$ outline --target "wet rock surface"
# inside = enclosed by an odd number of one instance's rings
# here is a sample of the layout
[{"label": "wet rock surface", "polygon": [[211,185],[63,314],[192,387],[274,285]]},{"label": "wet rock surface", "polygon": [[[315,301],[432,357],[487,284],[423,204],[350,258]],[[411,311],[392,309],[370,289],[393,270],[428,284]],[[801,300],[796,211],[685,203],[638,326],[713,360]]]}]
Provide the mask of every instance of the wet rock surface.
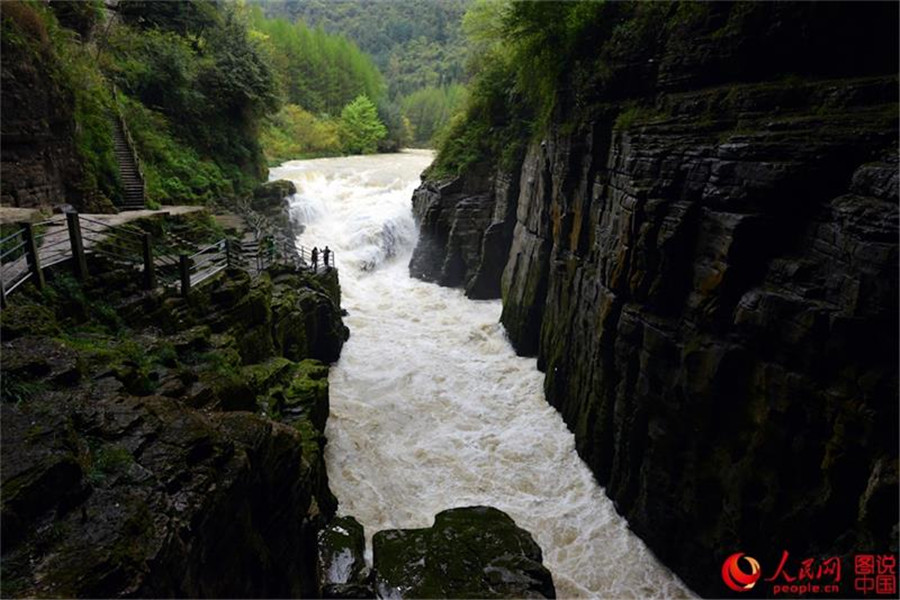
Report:
[{"label": "wet rock surface", "polygon": [[[317,533],[335,512],[336,502],[328,487],[323,455],[328,407],[327,364],[336,359],[347,334],[332,292],[337,289],[336,274],[321,283],[307,274],[277,269],[251,281],[245,272],[233,271],[194,291],[189,299],[152,295],[141,298],[142,315],[115,336],[88,319],[84,327],[72,322],[73,315],[86,315],[114,297],[101,288],[80,289],[69,280],[55,281],[39,305],[25,292],[9,299],[13,305],[4,310],[2,433],[2,596],[107,597],[314,597],[318,591],[316,568]],[[63,289],[70,295],[55,305],[47,300]],[[33,322],[15,316],[40,315]],[[99,314],[114,312],[104,304]]]},{"label": "wet rock surface", "polygon": [[509,174],[500,172],[488,177],[477,173],[469,174],[446,183],[426,183],[415,192],[413,199],[413,213],[420,226],[419,240],[410,262],[410,275],[447,286],[457,286],[465,288],[467,296],[476,299],[498,298],[500,294],[499,277],[505,263],[504,254],[511,240],[515,214],[515,197],[518,188]]},{"label": "wet rock surface", "polygon": [[316,454],[306,455],[300,431],[247,413],[198,413],[166,397],[66,398],[58,395],[15,406],[2,404],[4,438],[3,453],[4,595],[113,597],[122,595],[208,597],[238,596],[251,597],[290,596],[313,592],[310,576],[303,570],[304,530],[322,516],[315,498],[327,493],[316,479]]},{"label": "wet rock surface", "polygon": [[[654,47],[616,47],[609,64],[614,82],[588,116],[549,130],[545,139],[532,144],[520,169],[513,236],[498,252],[506,264],[500,281],[504,306],[502,321],[518,353],[538,356],[548,398],[575,434],[578,451],[632,527],[667,565],[699,593],[719,597],[724,591],[714,574],[731,552],[745,551],[765,564],[778,564],[783,546],[802,556],[849,556],[856,552],[888,552],[897,545],[897,442],[898,188],[896,62],[878,53],[865,28],[896,17],[896,8],[869,6],[834,37],[839,6],[757,5],[736,11],[726,4],[709,6],[709,13],[679,36],[675,27]],[[804,32],[809,45],[846,58],[829,62],[814,53],[791,54],[789,62],[757,60],[777,53],[800,22],[820,24]],[[420,190],[435,207],[452,200],[426,192]],[[449,259],[450,240],[432,264]],[[487,185],[470,194],[490,193]]]},{"label": "wet rock surface", "polygon": [[273,180],[260,185],[255,190],[249,204],[249,208],[264,219],[266,229],[281,232],[290,237],[302,233],[302,227],[291,220],[289,203],[287,199],[297,191],[295,186],[292,182],[285,180]]},{"label": "wet rock surface", "polygon": [[373,598],[374,594],[369,571],[365,561],[365,539],[363,526],[353,517],[339,517],[334,519],[319,533],[318,562],[319,596],[323,598]]},{"label": "wet rock surface", "polygon": [[379,531],[373,538],[373,548],[376,592],[379,598],[556,598],[551,573],[543,566],[541,550],[528,532],[518,527],[508,515],[494,508],[479,506],[453,509],[437,513],[432,528],[424,529]]}]

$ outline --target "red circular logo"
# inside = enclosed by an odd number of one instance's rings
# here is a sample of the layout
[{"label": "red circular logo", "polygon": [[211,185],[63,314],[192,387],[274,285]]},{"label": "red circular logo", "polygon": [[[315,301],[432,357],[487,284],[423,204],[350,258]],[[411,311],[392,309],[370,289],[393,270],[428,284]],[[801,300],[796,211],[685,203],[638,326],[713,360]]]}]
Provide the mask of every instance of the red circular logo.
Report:
[{"label": "red circular logo", "polygon": [[[760,567],[759,563],[753,558],[742,553],[735,553],[728,557],[723,563],[721,572],[724,583],[733,590],[739,592],[747,591],[753,588],[755,584],[761,576]],[[749,565],[749,572],[744,571],[740,565],[740,560],[742,556]]]}]

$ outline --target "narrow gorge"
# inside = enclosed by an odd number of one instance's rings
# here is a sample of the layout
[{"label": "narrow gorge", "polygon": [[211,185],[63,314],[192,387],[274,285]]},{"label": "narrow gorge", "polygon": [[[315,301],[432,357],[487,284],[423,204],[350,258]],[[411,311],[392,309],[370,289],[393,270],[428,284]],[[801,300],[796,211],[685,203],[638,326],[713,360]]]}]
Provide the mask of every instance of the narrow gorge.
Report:
[{"label": "narrow gorge", "polygon": [[[351,334],[329,376],[331,413],[326,430],[329,483],[339,502],[338,515],[356,517],[369,540],[368,554],[379,572],[378,540],[385,530],[428,528],[443,511],[470,506],[488,506],[501,510],[534,536],[559,597],[691,597],[690,593],[627,528],[575,452],[573,436],[544,397],[535,360],[517,357],[499,322],[500,301],[468,301],[461,292],[411,279],[406,268],[417,237],[409,200],[421,173],[433,159],[430,151],[408,151],[398,155],[291,161],[272,171],[272,176],[293,181],[298,188],[291,210],[304,231],[300,238],[313,246],[329,244],[341,274],[342,300]],[[447,536],[431,568],[449,571],[440,580],[450,582],[459,577],[478,583],[478,573],[454,571],[474,542],[452,544]],[[460,596],[416,587],[399,590],[402,597]],[[488,586],[467,594],[497,596]]]},{"label": "narrow gorge", "polygon": [[415,277],[463,288],[470,298],[503,297],[502,323],[518,353],[537,357],[547,399],[575,434],[578,452],[636,534],[695,591],[713,598],[727,593],[717,572],[728,555],[745,551],[773,571],[785,550],[795,559],[897,551],[897,440],[898,210],[896,4],[713,4],[688,12],[672,5],[648,25],[635,18],[593,54],[604,58],[600,80],[575,80],[561,94],[549,125],[511,164],[477,162],[450,178],[432,174],[415,193],[413,204],[423,232],[409,267]]},{"label": "narrow gorge", "polygon": [[704,2],[444,0],[246,1],[2,0],[0,249],[0,597],[383,598],[896,598],[900,516],[900,251],[900,4],[885,2]]}]

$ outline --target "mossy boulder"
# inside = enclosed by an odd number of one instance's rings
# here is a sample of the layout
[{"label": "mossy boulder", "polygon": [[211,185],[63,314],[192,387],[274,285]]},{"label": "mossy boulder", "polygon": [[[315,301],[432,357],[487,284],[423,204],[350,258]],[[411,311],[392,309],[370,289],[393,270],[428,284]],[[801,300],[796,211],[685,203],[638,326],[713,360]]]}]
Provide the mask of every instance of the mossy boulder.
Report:
[{"label": "mossy boulder", "polygon": [[35,304],[27,304],[23,305],[12,305],[5,308],[0,313],[0,336],[6,342],[25,335],[53,335],[59,332],[59,327],[52,311],[43,306]]},{"label": "mossy boulder", "polygon": [[307,331],[307,317],[299,308],[299,299],[298,292],[292,289],[287,289],[278,294],[273,301],[272,311],[273,315],[272,332],[273,344],[282,355],[293,360],[299,360],[308,356],[310,352]]},{"label": "mossy boulder", "polygon": [[255,411],[261,408],[265,410],[270,408],[268,399],[274,388],[280,389],[290,380],[297,368],[296,363],[282,357],[275,357],[263,362],[245,366],[234,371],[213,374],[212,379],[215,391],[219,398],[219,409],[231,411]]},{"label": "mossy boulder", "polygon": [[[338,503],[329,489],[324,457],[328,396],[327,365],[310,358],[312,340],[341,325],[340,310],[316,282],[299,273],[276,287],[267,273],[252,281],[246,273],[230,270],[183,298],[160,294],[151,309],[121,314],[114,292],[59,283],[47,293],[16,296],[16,306],[2,312],[2,478],[3,596],[123,597],[316,597],[316,535],[334,514]],[[117,319],[93,323],[99,304]],[[343,587],[340,596],[372,595]],[[329,327],[319,320],[324,316],[337,321]],[[81,307],[77,313],[67,310],[70,303]]]},{"label": "mossy boulder", "polygon": [[251,206],[255,211],[264,212],[273,208],[280,208],[283,200],[297,191],[294,183],[288,180],[276,180],[259,185],[254,191]]},{"label": "mossy boulder", "polygon": [[167,340],[172,345],[179,356],[189,353],[193,353],[200,352],[209,348],[211,341],[211,330],[209,326],[203,325],[199,325],[179,333]]},{"label": "mossy boulder", "polygon": [[384,598],[556,598],[550,570],[543,566],[541,549],[528,532],[518,527],[508,515],[491,507],[477,506],[446,510],[436,515],[434,526],[428,529],[388,530],[376,533],[373,539],[377,594]]},{"label": "mossy boulder", "polygon": [[278,408],[283,418],[289,421],[300,418],[309,419],[317,429],[324,431],[325,425],[329,412],[328,367],[319,361],[312,359],[308,359],[300,362],[294,377],[280,393]]},{"label": "mossy boulder", "polygon": [[274,286],[272,301],[273,341],[277,350],[289,358],[298,359],[310,357],[329,363],[337,360],[344,342],[349,338],[349,330],[343,324],[339,302],[340,288],[337,278],[337,271],[333,269],[326,273],[314,275],[284,268],[271,270],[271,280]]}]

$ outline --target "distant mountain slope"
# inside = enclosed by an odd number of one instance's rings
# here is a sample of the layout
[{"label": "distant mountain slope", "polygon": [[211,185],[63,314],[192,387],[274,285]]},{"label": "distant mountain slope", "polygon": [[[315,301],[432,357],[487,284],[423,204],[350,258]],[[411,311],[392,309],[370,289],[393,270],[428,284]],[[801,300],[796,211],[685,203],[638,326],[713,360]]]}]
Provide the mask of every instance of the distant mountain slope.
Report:
[{"label": "distant mountain slope", "polygon": [[448,85],[460,81],[464,73],[465,42],[461,30],[461,20],[470,0],[445,0],[438,2],[431,0],[296,0],[276,1],[254,0],[254,4],[261,4],[267,16],[286,18],[292,20],[302,19],[312,26],[320,26],[328,32],[340,32],[355,41],[363,50],[372,55],[377,65],[385,76],[389,86],[389,94],[393,97],[403,96],[423,87]]}]

